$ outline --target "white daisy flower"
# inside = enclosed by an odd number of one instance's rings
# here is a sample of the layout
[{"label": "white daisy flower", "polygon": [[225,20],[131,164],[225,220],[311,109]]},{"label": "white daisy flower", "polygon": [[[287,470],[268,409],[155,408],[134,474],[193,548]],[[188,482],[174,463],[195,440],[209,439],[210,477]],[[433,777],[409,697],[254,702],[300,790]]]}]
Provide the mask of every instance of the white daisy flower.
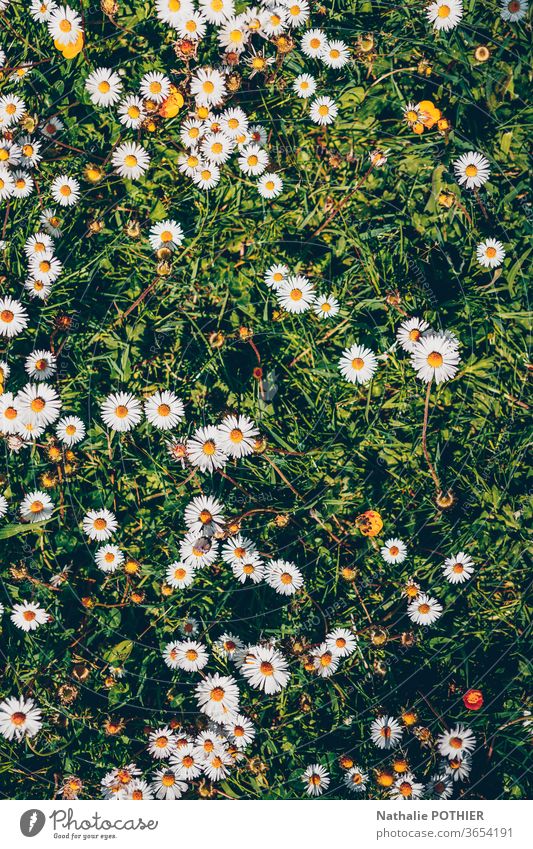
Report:
[{"label": "white daisy flower", "polygon": [[191,94],[195,99],[197,104],[201,106],[216,106],[220,104],[226,95],[225,78],[221,72],[206,66],[205,68],[200,68],[193,74],[190,85],[190,90]]},{"label": "white daisy flower", "polygon": [[322,96],[315,99],[310,106],[310,117],[313,122],[322,126],[328,125],[333,123],[338,113],[338,108],[333,99],[327,96]]},{"label": "white daisy flower", "polygon": [[4,517],[8,511],[9,507],[8,501],[4,495],[0,494],[0,518]]},{"label": "white daisy flower", "polygon": [[197,569],[209,566],[215,561],[218,555],[218,542],[211,536],[203,535],[204,532],[197,533],[193,532],[188,532],[180,544],[180,558],[183,563],[190,565]]},{"label": "white daisy flower", "polygon": [[24,246],[24,250],[28,258],[31,258],[32,256],[53,255],[54,242],[50,235],[42,232],[38,232],[27,239]]},{"label": "white daisy flower", "polygon": [[4,167],[16,165],[21,161],[21,150],[20,146],[9,139],[5,138],[0,138],[0,165]]},{"label": "white daisy flower", "polygon": [[0,431],[4,434],[14,434],[18,432],[19,425],[21,417],[21,410],[18,402],[11,392],[4,392],[0,397]]},{"label": "white daisy flower", "polygon": [[425,787],[425,795],[427,799],[449,799],[453,794],[453,779],[443,771],[432,776]]},{"label": "white daisy flower", "polygon": [[20,506],[20,515],[23,520],[29,522],[37,522],[49,520],[54,510],[54,505],[50,497],[44,491],[36,490],[25,496]]},{"label": "white daisy flower", "polygon": [[166,759],[176,752],[176,745],[174,732],[167,726],[156,729],[149,734],[147,750],[149,754],[156,760]]},{"label": "white daisy flower", "polygon": [[122,82],[119,75],[110,68],[99,67],[88,76],[85,82],[85,87],[89,94],[91,100],[95,105],[105,107],[110,106],[116,103],[120,100],[122,89]]},{"label": "white daisy flower", "polygon": [[311,97],[315,93],[317,85],[314,77],[307,73],[303,73],[298,75],[293,82],[292,88],[299,98],[306,99]]},{"label": "white daisy flower", "polygon": [[19,391],[17,398],[23,418],[33,423],[38,426],[45,426],[51,424],[59,417],[61,406],[61,401],[56,391],[52,387],[45,383],[35,384],[28,383],[23,389]]},{"label": "white daisy flower", "polygon": [[155,799],[172,800],[179,799],[186,791],[188,787],[187,783],[177,778],[175,771],[169,767],[158,769],[153,775],[151,786]]},{"label": "white daisy flower", "polygon": [[18,122],[22,117],[26,111],[26,105],[23,99],[15,95],[5,95],[0,98],[0,126],[4,129]]},{"label": "white daisy flower", "polygon": [[269,159],[266,151],[258,145],[254,144],[250,144],[243,148],[238,158],[238,164],[241,171],[247,175],[258,176],[264,172],[268,164]]},{"label": "white daisy flower", "polygon": [[311,653],[314,667],[319,676],[323,678],[328,678],[337,671],[340,660],[339,654],[335,651],[329,648],[326,641],[314,649]]},{"label": "white daisy flower", "polygon": [[216,722],[226,722],[233,718],[239,711],[239,691],[235,679],[230,676],[224,676],[217,673],[207,675],[195,688],[196,697],[200,710]]},{"label": "white daisy flower", "polygon": [[231,565],[249,558],[257,554],[257,550],[255,545],[250,539],[238,534],[227,540],[222,549],[222,559],[227,563]]},{"label": "white daisy flower", "polygon": [[262,31],[266,37],[274,37],[283,33],[287,26],[287,13],[285,8],[275,5],[271,10],[265,10],[265,15],[262,21]]},{"label": "white daisy flower", "polygon": [[256,144],[263,146],[267,143],[268,135],[266,129],[261,125],[253,125],[249,127],[249,131],[250,141]]},{"label": "white daisy flower", "polygon": [[263,580],[265,572],[264,564],[259,555],[251,553],[231,563],[231,567],[234,576],[240,583],[244,583],[249,578],[255,585]]},{"label": "white daisy flower", "polygon": [[201,12],[192,11],[185,16],[181,17],[176,27],[179,37],[183,39],[187,39],[191,41],[199,41],[205,36],[207,19]]},{"label": "white daisy flower", "polygon": [[77,40],[79,35],[82,30],[81,26],[82,22],[81,17],[70,7],[66,5],[53,10],[50,15],[47,21],[47,26],[52,39],[58,41],[64,46],[72,44]]},{"label": "white daisy flower", "polygon": [[204,668],[208,662],[209,656],[205,646],[198,642],[190,640],[186,640],[181,642],[176,643],[176,664],[178,668],[188,672],[195,672]]},{"label": "white daisy flower", "polygon": [[43,159],[40,153],[41,147],[41,143],[30,136],[23,136],[19,140],[21,155],[21,164],[28,168],[33,168]]},{"label": "white daisy flower", "polygon": [[462,758],[467,754],[471,753],[476,748],[476,739],[471,729],[459,724],[448,731],[440,735],[437,739],[437,746],[440,754],[451,759],[458,757]]},{"label": "white daisy flower", "polygon": [[150,157],[145,149],[141,145],[134,143],[125,143],[116,148],[113,153],[111,159],[113,165],[117,173],[121,176],[131,180],[135,180],[142,176],[147,170],[150,164]]},{"label": "white daisy flower", "polygon": [[463,16],[463,6],[461,0],[437,0],[426,7],[426,16],[433,25],[436,31],[448,31],[455,28],[461,20]]},{"label": "white daisy flower", "polygon": [[[243,15],[228,19],[218,30],[217,36],[219,43],[226,51],[239,54],[244,50],[250,38],[250,34]],[[191,93],[194,93],[191,88]]]},{"label": "white daisy flower", "polygon": [[265,570],[265,579],[267,584],[274,589],[281,595],[290,596],[299,590],[304,585],[304,579],[301,572],[295,564],[284,560],[274,560],[269,562]]},{"label": "white daisy flower", "polygon": [[120,102],[118,109],[119,121],[128,128],[133,129],[139,128],[142,124],[146,116],[143,100],[139,97],[131,95]]},{"label": "white daisy flower", "polygon": [[316,763],[308,766],[301,777],[302,783],[303,781],[308,796],[320,796],[328,787],[330,783],[330,777],[328,771],[322,766]]},{"label": "white daisy flower", "polygon": [[95,554],[95,561],[99,569],[106,573],[114,573],[123,563],[125,558],[123,553],[118,546],[112,544],[108,544],[98,548]]},{"label": "white daisy flower", "polygon": [[270,266],[264,274],[264,279],[267,286],[276,290],[288,279],[290,273],[288,265],[278,263]]},{"label": "white daisy flower", "polygon": [[29,258],[29,272],[35,278],[41,280],[46,283],[52,283],[60,276],[63,267],[61,261],[56,257],[46,252],[41,254],[35,255]]},{"label": "white daisy flower", "polygon": [[196,754],[192,742],[179,747],[171,757],[170,764],[174,770],[178,778],[182,780],[191,780],[201,774],[202,770],[202,759]]},{"label": "white daisy flower", "polygon": [[36,706],[33,699],[27,699],[10,697],[0,703],[0,732],[8,741],[14,738],[19,741],[25,736],[32,737],[36,735],[42,726],[41,713],[41,709]]},{"label": "white daisy flower", "polygon": [[472,558],[464,552],[461,551],[456,555],[446,558],[442,567],[444,571],[444,575],[450,583],[454,584],[459,583],[463,583],[469,580],[474,572],[474,567]]},{"label": "white daisy flower", "polygon": [[169,25],[175,27],[180,19],[185,15],[189,14],[194,9],[191,0],[156,0],[156,12],[158,19]]},{"label": "white daisy flower", "polygon": [[217,165],[201,160],[193,175],[193,180],[202,190],[208,190],[215,187],[218,183],[220,179],[220,171]]},{"label": "white daisy flower", "polygon": [[189,118],[181,125],[180,132],[180,139],[185,146],[189,148],[194,148],[199,142],[203,133],[203,123],[199,120]]},{"label": "white daisy flower", "polygon": [[427,626],[431,625],[439,619],[443,611],[442,605],[435,599],[424,593],[420,593],[408,606],[407,611],[410,619],[417,624]]},{"label": "white daisy flower", "polygon": [[14,188],[14,181],[12,176],[5,166],[0,166],[0,200],[4,200],[12,196]]},{"label": "white daisy flower", "polygon": [[358,793],[363,792],[366,790],[368,779],[368,774],[365,773],[356,766],[352,766],[344,775],[344,783],[351,792]]},{"label": "white daisy flower", "polygon": [[326,635],[325,643],[328,650],[342,658],[349,656],[355,651],[357,644],[356,638],[351,631],[345,628],[337,628]]},{"label": "white daisy flower", "polygon": [[31,378],[38,380],[45,380],[55,373],[57,365],[55,356],[50,351],[38,350],[27,356],[25,363],[25,369]]},{"label": "white daisy flower", "polygon": [[331,295],[321,295],[316,297],[313,306],[313,310],[318,317],[322,320],[330,319],[331,318],[338,314],[340,308],[338,300]]},{"label": "white daisy flower", "polygon": [[50,208],[46,208],[39,217],[40,224],[53,238],[58,238],[62,235],[61,224],[61,220],[59,216],[57,216],[56,211]]},{"label": "white daisy flower", "polygon": [[85,533],[91,540],[102,541],[109,539],[118,528],[118,523],[113,512],[104,508],[99,510],[89,510],[83,519],[82,526]]},{"label": "white daisy flower", "polygon": [[399,745],[402,735],[403,729],[399,722],[393,718],[388,716],[382,716],[372,722],[370,732],[372,741],[378,748],[385,749],[391,749]]},{"label": "white daisy flower", "polygon": [[52,291],[52,283],[29,277],[24,283],[24,287],[31,298],[37,298],[42,300],[46,300]]},{"label": "white daisy flower", "polygon": [[[178,158],[178,167],[181,173],[183,173],[187,176],[194,179],[198,169],[202,165],[201,160],[197,152],[193,151],[187,153],[182,153]],[[216,185],[216,182],[211,185]]]},{"label": "white daisy flower", "polygon": [[401,563],[407,558],[407,548],[404,542],[397,538],[392,538],[385,541],[384,545],[380,551],[382,557],[385,562],[390,564]]},{"label": "white daisy flower", "polygon": [[113,430],[120,432],[125,432],[134,428],[142,420],[142,409],[141,402],[129,392],[119,392],[110,394],[103,403],[100,412],[101,416],[106,425]]},{"label": "white daisy flower", "polygon": [[489,179],[490,173],[490,163],[483,155],[477,152],[472,151],[462,155],[458,159],[453,162],[453,165],[457,180],[460,185],[464,185],[469,189],[479,188]]},{"label": "white daisy flower", "polygon": [[28,315],[25,308],[19,301],[7,296],[0,298],[0,336],[11,338],[19,334],[24,330],[28,323]]},{"label": "white daisy flower", "polygon": [[502,0],[500,10],[500,14],[502,19],[513,23],[521,20],[526,16],[528,9],[528,4],[527,0]]},{"label": "white daisy flower", "polygon": [[250,418],[242,415],[227,415],[218,427],[222,450],[230,457],[240,458],[253,453],[254,449],[255,441],[259,434],[259,432],[254,423]]},{"label": "white daisy flower", "polygon": [[217,25],[224,23],[225,21],[234,17],[234,4],[233,0],[199,0],[199,6],[203,14],[208,22]]},{"label": "white daisy flower", "polygon": [[416,781],[414,776],[411,772],[406,772],[399,777],[394,783],[389,792],[390,799],[400,800],[405,799],[407,800],[420,798],[423,794],[424,790],[424,785]]},{"label": "white daisy flower", "polygon": [[198,467],[203,471],[208,471],[212,472],[217,469],[222,468],[226,463],[228,458],[222,447],[222,442],[218,428],[211,426],[199,428],[190,439],[187,440],[187,451],[188,457],[192,465]]},{"label": "white daisy flower", "polygon": [[462,757],[454,757],[448,761],[443,760],[440,766],[448,776],[450,776],[453,782],[466,780],[469,776],[472,768],[472,758],[469,754]]},{"label": "white daisy flower", "polygon": [[30,174],[22,170],[17,170],[12,173],[14,184],[14,188],[13,186],[12,196],[16,198],[26,198],[31,194],[34,188],[34,181]]},{"label": "white daisy flower", "polygon": [[348,46],[342,40],[332,40],[327,42],[319,54],[319,58],[327,67],[335,69],[341,68],[349,62],[350,54]]},{"label": "white daisy flower", "polygon": [[85,424],[78,416],[67,416],[60,419],[56,426],[56,433],[59,440],[65,445],[70,446],[78,443],[84,439],[86,432]]},{"label": "white daisy flower", "polygon": [[145,780],[134,778],[126,789],[123,798],[126,800],[149,800],[153,799],[152,789]]},{"label": "white daisy flower", "polygon": [[347,381],[352,383],[365,384],[371,380],[377,368],[377,356],[369,349],[356,343],[344,351],[339,361],[339,369]]},{"label": "white daisy flower", "polygon": [[313,284],[303,275],[290,275],[285,282],[281,283],[277,290],[276,295],[281,306],[289,312],[298,314],[305,311],[311,307],[315,299],[315,289]]},{"label": "white daisy flower", "polygon": [[144,98],[152,101],[157,104],[161,103],[169,96],[171,89],[171,83],[168,77],[162,73],[154,71],[146,74],[142,77],[140,84],[140,91]]},{"label": "white daisy flower", "polygon": [[175,561],[167,567],[166,576],[166,582],[172,587],[176,589],[186,588],[192,584],[194,580],[196,571],[194,565],[179,561]]},{"label": "white daisy flower", "polygon": [[460,357],[457,348],[457,343],[451,340],[444,334],[432,334],[421,338],[411,354],[411,363],[416,372],[419,379],[427,383],[434,379],[438,385],[451,379],[457,374]]},{"label": "white daisy flower", "polygon": [[144,402],[144,410],[147,420],[155,427],[162,430],[170,430],[176,427],[179,422],[184,418],[184,407],[182,401],[172,392],[167,390],[165,391],[158,391]]},{"label": "white daisy flower", "polygon": [[231,722],[226,723],[225,727],[231,741],[238,749],[244,749],[252,743],[256,733],[252,722],[242,714],[238,714]]},{"label": "white daisy flower", "polygon": [[258,192],[261,197],[268,200],[273,199],[279,196],[283,190],[283,180],[279,175],[273,172],[266,172],[260,176],[257,184]]},{"label": "white daisy flower", "polygon": [[310,15],[309,3],[305,0],[281,0],[281,4],[285,9],[287,16],[287,23],[289,27],[296,28],[307,21]]},{"label": "white daisy flower", "polygon": [[239,107],[235,107],[224,110],[219,117],[220,126],[222,131],[229,137],[235,140],[240,135],[247,132],[248,128],[248,118],[243,110]]},{"label": "white daisy flower", "polygon": [[223,527],[225,522],[223,505],[215,498],[201,495],[194,498],[187,506],[184,513],[184,521],[191,533],[202,533],[208,536],[212,535]]},{"label": "white daisy flower", "polygon": [[50,192],[54,200],[61,206],[70,206],[74,205],[78,202],[80,194],[80,185],[77,179],[65,175],[60,175],[54,179],[50,187]]},{"label": "white daisy flower", "polygon": [[210,162],[217,164],[222,164],[228,160],[234,148],[235,144],[233,140],[223,132],[216,132],[218,133],[209,132],[204,137],[200,145],[200,149],[203,156]]},{"label": "white daisy flower", "polygon": [[54,0],[31,0],[30,10],[30,14],[33,19],[41,23],[47,21],[52,13],[57,9],[57,5]]},{"label": "white daisy flower", "polygon": [[501,265],[506,255],[506,253],[502,243],[497,240],[489,238],[478,245],[476,249],[476,256],[478,261],[483,267],[490,268],[494,268]]},{"label": "white daisy flower", "polygon": [[421,318],[413,317],[403,321],[397,329],[396,338],[402,349],[411,354],[416,348],[416,346],[424,333],[429,330],[429,324]]},{"label": "white daisy flower", "polygon": [[204,760],[202,765],[204,774],[212,781],[221,781],[229,775],[229,771],[228,767],[234,764],[233,759],[229,753],[223,749],[220,749],[207,756]]},{"label": "white daisy flower", "polygon": [[10,618],[14,625],[25,632],[34,631],[40,626],[47,623],[50,617],[46,611],[37,604],[33,602],[25,602],[13,605],[13,611]]},{"label": "white daisy flower", "polygon": [[254,646],[246,651],[241,668],[241,672],[251,686],[265,692],[266,695],[271,695],[279,692],[287,686],[290,678],[287,661],[281,653],[271,646]]}]

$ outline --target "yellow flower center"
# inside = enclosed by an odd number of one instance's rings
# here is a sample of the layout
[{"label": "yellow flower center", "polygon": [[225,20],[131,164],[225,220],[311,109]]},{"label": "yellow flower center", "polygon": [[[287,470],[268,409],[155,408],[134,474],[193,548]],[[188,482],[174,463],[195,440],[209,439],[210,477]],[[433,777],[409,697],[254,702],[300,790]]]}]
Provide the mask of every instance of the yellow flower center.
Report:
[{"label": "yellow flower center", "polygon": [[357,371],[361,370],[364,366],[364,360],[358,357],[357,357],[353,359],[352,360],[351,364],[353,369]]},{"label": "yellow flower center", "polygon": [[443,359],[442,355],[438,352],[434,351],[429,354],[427,358],[427,363],[433,368],[437,368],[441,367],[443,363]]},{"label": "yellow flower center", "polygon": [[137,158],[136,156],[132,154],[128,154],[125,158],[124,162],[126,166],[130,168],[134,168],[137,164]]},{"label": "yellow flower center", "polygon": [[466,168],[465,170],[466,176],[470,177],[474,177],[478,174],[478,169],[476,165],[474,164],[469,164]]}]

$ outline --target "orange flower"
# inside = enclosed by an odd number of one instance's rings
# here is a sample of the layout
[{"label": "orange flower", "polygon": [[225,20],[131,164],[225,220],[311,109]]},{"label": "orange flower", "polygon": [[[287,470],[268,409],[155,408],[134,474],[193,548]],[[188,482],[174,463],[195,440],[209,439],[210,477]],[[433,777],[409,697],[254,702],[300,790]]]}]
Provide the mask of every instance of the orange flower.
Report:
[{"label": "orange flower", "polygon": [[356,525],[360,531],[364,536],[373,537],[377,536],[383,527],[383,520],[378,512],[371,510],[369,510],[357,517],[356,521]]},{"label": "orange flower", "polygon": [[469,689],[463,696],[463,703],[467,709],[476,711],[480,709],[483,705],[484,701],[482,691],[475,689]]}]

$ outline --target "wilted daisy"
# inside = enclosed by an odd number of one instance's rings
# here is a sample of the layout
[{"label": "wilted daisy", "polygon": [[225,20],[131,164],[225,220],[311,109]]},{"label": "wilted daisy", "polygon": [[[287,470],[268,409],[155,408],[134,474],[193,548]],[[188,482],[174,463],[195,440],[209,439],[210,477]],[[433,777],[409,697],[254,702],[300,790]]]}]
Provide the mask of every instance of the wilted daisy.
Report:
[{"label": "wilted daisy", "polygon": [[98,106],[106,107],[114,104],[120,100],[122,88],[122,83],[118,74],[111,69],[103,67],[99,67],[86,78],[85,86],[93,103]]},{"label": "wilted daisy", "polygon": [[115,572],[118,567],[123,564],[125,558],[123,553],[118,546],[111,544],[99,547],[95,554],[95,561],[99,569],[104,572],[109,573]]},{"label": "wilted daisy", "polygon": [[209,660],[209,656],[205,646],[198,642],[190,640],[175,643],[176,653],[176,666],[181,669],[188,672],[195,672],[204,668]]},{"label": "wilted daisy", "polygon": [[338,314],[339,310],[339,301],[331,295],[322,295],[316,297],[313,306],[313,310],[318,317],[323,320],[331,318]]},{"label": "wilted daisy", "polygon": [[35,490],[24,497],[20,507],[20,514],[23,520],[29,522],[36,522],[45,521],[51,517],[54,509],[54,505],[50,497],[44,492],[39,490]]},{"label": "wilted daisy", "polygon": [[344,783],[351,792],[359,793],[365,791],[366,789],[368,778],[368,774],[365,773],[356,766],[352,766],[344,775]]},{"label": "wilted daisy", "polygon": [[176,772],[170,767],[158,769],[152,776],[151,788],[156,799],[171,800],[179,799],[186,791],[188,786],[187,783],[177,778]]},{"label": "wilted daisy", "polygon": [[444,575],[451,584],[463,583],[470,579],[474,571],[473,561],[471,557],[462,551],[456,555],[446,559],[443,565]]},{"label": "wilted daisy", "polygon": [[40,626],[47,623],[50,617],[46,611],[37,604],[33,602],[25,602],[13,605],[13,611],[10,618],[14,625],[25,632],[34,631]]},{"label": "wilted daisy", "polygon": [[479,188],[487,181],[490,175],[490,165],[487,159],[480,153],[471,151],[471,152],[464,154],[454,161],[453,165],[457,180],[460,185],[464,185],[469,189]]},{"label": "wilted daisy", "polygon": [[396,538],[392,538],[385,541],[384,546],[382,547],[380,552],[383,559],[390,564],[401,563],[406,559],[407,553],[407,548],[405,544],[402,540]]},{"label": "wilted daisy", "polygon": [[24,736],[33,737],[38,733],[42,726],[41,713],[41,709],[36,706],[34,700],[14,697],[10,697],[0,703],[0,732],[6,739],[11,740],[14,738],[19,742]]},{"label": "wilted daisy", "polygon": [[125,143],[116,148],[113,152],[111,159],[113,165],[120,176],[131,180],[135,180],[142,176],[147,170],[150,164],[150,157],[147,152],[141,145],[134,143]]},{"label": "wilted daisy", "polygon": [[209,536],[222,528],[225,522],[223,505],[216,498],[201,495],[194,498],[187,506],[184,513],[184,521],[188,528],[193,533],[201,533]]},{"label": "wilted daisy", "polygon": [[276,590],[279,594],[288,596],[292,595],[303,586],[304,580],[301,572],[295,564],[284,560],[272,560],[267,566],[265,572],[265,579],[269,586]]},{"label": "wilted daisy", "polygon": [[396,337],[398,342],[404,351],[411,353],[416,349],[416,345],[420,340],[423,334],[429,330],[429,325],[425,320],[415,317],[402,321],[397,330]]},{"label": "wilted daisy", "polygon": [[146,419],[157,428],[163,430],[171,430],[184,418],[184,407],[182,401],[172,392],[167,390],[157,392],[145,401],[144,408]]},{"label": "wilted daisy", "polygon": [[287,686],[290,676],[287,661],[280,652],[271,646],[255,646],[246,651],[241,669],[243,675],[251,686],[264,691],[268,695],[277,693]]},{"label": "wilted daisy", "polygon": [[0,298],[0,335],[10,338],[19,334],[24,330],[28,323],[28,315],[26,309],[19,301],[7,296]]},{"label": "wilted daisy", "polygon": [[442,614],[443,610],[442,605],[435,599],[424,593],[420,593],[408,606],[407,611],[410,619],[417,624],[428,626],[434,624]]},{"label": "wilted daisy", "polygon": [[355,651],[357,644],[356,638],[351,631],[345,628],[337,628],[327,634],[325,641],[327,649],[342,658],[350,655]]},{"label": "wilted daisy", "polygon": [[41,213],[39,220],[40,225],[51,236],[58,239],[62,234],[61,226],[62,222],[60,217],[57,215],[55,210],[48,208]]},{"label": "wilted daisy", "polygon": [[225,676],[215,673],[206,676],[195,688],[196,697],[200,710],[215,721],[225,722],[233,718],[239,709],[239,691],[235,679],[231,676]]},{"label": "wilted daisy", "polygon": [[424,785],[416,781],[414,776],[411,772],[406,772],[394,782],[394,784],[389,793],[391,799],[400,800],[416,799],[421,797],[424,791]]},{"label": "wilted daisy", "polygon": [[462,18],[463,14],[463,6],[461,0],[438,0],[430,4],[426,9],[426,14],[429,20],[437,31],[443,30],[447,31],[456,27]]},{"label": "wilted daisy", "polygon": [[106,398],[101,407],[101,416],[106,425],[112,429],[119,432],[125,432],[130,430],[136,426],[142,419],[142,411],[141,402],[130,393],[126,392],[121,392],[117,393],[113,393]]},{"label": "wilted daisy", "polygon": [[83,519],[82,524],[83,530],[90,539],[100,541],[105,541],[111,537],[118,527],[118,523],[114,513],[104,508],[100,510],[89,510]]},{"label": "wilted daisy", "polygon": [[203,471],[213,471],[223,467],[226,463],[228,458],[222,446],[222,440],[218,428],[212,426],[200,427],[187,442],[187,453],[191,464],[198,467]]},{"label": "wilted daisy", "polygon": [[194,565],[185,563],[186,562],[175,561],[167,567],[166,576],[166,581],[168,585],[176,589],[184,588],[189,586],[193,583],[196,571]]},{"label": "wilted daisy", "polygon": [[377,356],[369,349],[356,343],[344,351],[339,361],[339,368],[345,379],[352,383],[364,384],[371,380],[377,368]]},{"label": "wilted daisy", "polygon": [[50,187],[50,192],[54,200],[61,206],[70,206],[74,205],[78,202],[80,194],[80,185],[77,179],[65,175],[60,175],[54,179]]},{"label": "wilted daisy", "polygon": [[171,84],[169,79],[162,72],[148,72],[142,77],[140,85],[140,90],[143,97],[158,104],[167,98],[170,92],[170,88]]},{"label": "wilted daisy", "polygon": [[30,377],[39,380],[45,380],[56,372],[56,359],[52,352],[43,350],[37,350],[27,356],[25,363],[25,368]]},{"label": "wilted daisy", "polygon": [[330,779],[328,771],[322,766],[319,764],[313,764],[308,766],[301,777],[301,779],[305,787],[307,795],[312,796],[319,796],[327,789],[330,783]]},{"label": "wilted daisy", "polygon": [[434,379],[438,385],[451,379],[457,374],[460,357],[457,347],[457,343],[450,339],[444,334],[431,334],[420,339],[411,354],[411,363],[416,372],[419,379],[427,383]]},{"label": "wilted daisy", "polygon": [[253,421],[247,417],[242,415],[227,415],[221,423],[218,428],[222,450],[230,457],[239,458],[253,453],[255,441],[259,433]]},{"label": "wilted daisy", "polygon": [[303,275],[291,275],[285,282],[281,283],[277,290],[276,294],[280,304],[289,312],[298,314],[307,310],[312,306],[315,297],[313,284]]},{"label": "wilted daisy", "polygon": [[59,440],[64,444],[68,446],[76,444],[84,439],[86,432],[85,424],[78,416],[67,416],[60,419],[56,425],[56,433]]},{"label": "wilted daisy", "polygon": [[521,20],[526,16],[528,9],[528,4],[527,0],[502,0],[500,9],[501,19],[514,23]]},{"label": "wilted daisy", "polygon": [[494,268],[501,265],[506,254],[503,244],[499,241],[494,239],[487,239],[479,244],[476,249],[476,256],[479,263],[486,268]]},{"label": "wilted daisy", "polygon": [[437,745],[440,754],[451,759],[458,757],[463,757],[474,750],[476,745],[476,740],[475,736],[471,730],[463,725],[459,724],[448,731],[440,735],[437,739]]},{"label": "wilted daisy", "polygon": [[378,748],[385,749],[391,749],[396,747],[399,743],[402,737],[403,729],[399,722],[393,718],[388,716],[382,716],[372,722],[370,731],[372,741]]},{"label": "wilted daisy", "polygon": [[310,106],[310,116],[312,121],[317,124],[323,126],[328,125],[333,123],[338,113],[338,108],[333,99],[327,96],[322,96],[315,99]]}]

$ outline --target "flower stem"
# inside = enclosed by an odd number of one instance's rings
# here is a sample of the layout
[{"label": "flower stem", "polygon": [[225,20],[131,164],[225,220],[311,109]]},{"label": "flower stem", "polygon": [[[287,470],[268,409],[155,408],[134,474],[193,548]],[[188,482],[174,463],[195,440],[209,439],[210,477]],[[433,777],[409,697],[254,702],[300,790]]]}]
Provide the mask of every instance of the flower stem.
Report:
[{"label": "flower stem", "polygon": [[429,403],[432,383],[431,379],[428,383],[425,402],[424,413],[422,436],[422,446],[425,458],[437,491],[437,496],[442,492],[440,481],[430,458],[427,446],[427,432],[429,409]]}]

